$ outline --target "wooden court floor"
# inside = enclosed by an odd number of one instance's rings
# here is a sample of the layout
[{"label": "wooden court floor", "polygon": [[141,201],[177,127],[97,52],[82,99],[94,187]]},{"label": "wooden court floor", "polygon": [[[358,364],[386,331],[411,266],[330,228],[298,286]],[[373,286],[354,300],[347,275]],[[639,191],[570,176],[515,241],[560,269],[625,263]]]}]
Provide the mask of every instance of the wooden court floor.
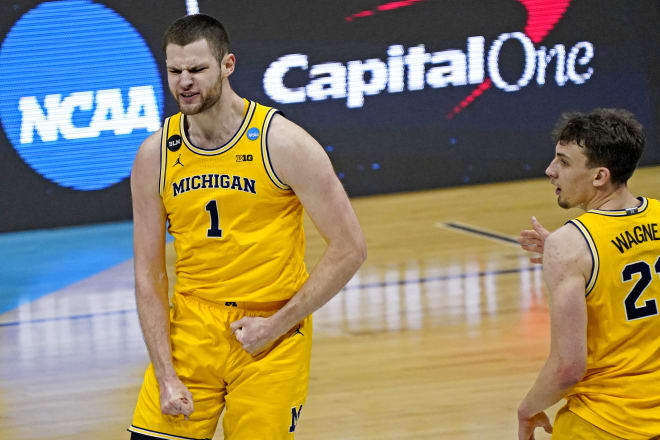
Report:
[{"label": "wooden court floor", "polygon": [[[368,241],[369,257],[361,270],[342,292],[315,315],[315,337],[309,394],[297,431],[296,439],[330,440],[447,439],[516,439],[516,408],[544,361],[549,345],[548,311],[539,268],[530,264],[526,255],[511,241],[534,215],[551,230],[580,212],[557,207],[553,190],[546,179],[522,181],[353,199],[353,203]],[[127,439],[131,415],[148,358],[141,335],[133,297],[132,261],[127,262],[0,315],[0,439],[104,440]],[[660,199],[660,166],[639,169],[629,185],[634,193]],[[308,221],[308,265],[318,260],[324,243]],[[550,438],[539,431],[537,439]],[[219,429],[214,439],[223,438]],[[553,417],[557,404],[549,412]]]}]

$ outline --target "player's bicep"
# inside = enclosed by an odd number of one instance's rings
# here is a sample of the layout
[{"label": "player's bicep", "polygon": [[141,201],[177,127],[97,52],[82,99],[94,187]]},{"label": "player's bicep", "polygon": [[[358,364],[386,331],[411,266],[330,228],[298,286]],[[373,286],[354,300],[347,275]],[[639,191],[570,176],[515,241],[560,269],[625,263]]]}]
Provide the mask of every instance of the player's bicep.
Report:
[{"label": "player's bicep", "polygon": [[577,362],[586,359],[586,336],[587,316],[583,277],[577,275],[567,276],[557,283],[551,294],[550,302],[551,334],[552,343],[562,359],[570,360]]},{"label": "player's bicep", "polygon": [[549,295],[551,326],[551,355],[557,356],[563,366],[578,371],[584,368],[586,360],[586,336],[587,316],[585,296],[588,248],[579,242],[581,238],[577,232],[562,228],[546,240],[544,256],[544,279],[549,290]]},{"label": "player's bicep", "polygon": [[138,151],[131,173],[131,188],[133,211],[134,233],[134,248],[136,271],[151,270],[164,268],[164,243],[166,215],[159,192],[159,181],[160,159],[159,142],[151,135],[143,144]]}]

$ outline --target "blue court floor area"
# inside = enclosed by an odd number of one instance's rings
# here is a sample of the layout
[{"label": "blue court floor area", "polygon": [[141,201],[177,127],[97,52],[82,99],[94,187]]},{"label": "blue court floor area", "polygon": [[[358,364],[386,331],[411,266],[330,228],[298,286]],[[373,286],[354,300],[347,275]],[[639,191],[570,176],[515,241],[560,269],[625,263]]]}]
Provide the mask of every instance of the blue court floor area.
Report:
[{"label": "blue court floor area", "polygon": [[121,222],[6,233],[0,234],[0,310],[0,314],[13,309],[24,303],[29,302],[111,267],[133,257],[132,239],[133,233],[133,224],[129,221]]}]

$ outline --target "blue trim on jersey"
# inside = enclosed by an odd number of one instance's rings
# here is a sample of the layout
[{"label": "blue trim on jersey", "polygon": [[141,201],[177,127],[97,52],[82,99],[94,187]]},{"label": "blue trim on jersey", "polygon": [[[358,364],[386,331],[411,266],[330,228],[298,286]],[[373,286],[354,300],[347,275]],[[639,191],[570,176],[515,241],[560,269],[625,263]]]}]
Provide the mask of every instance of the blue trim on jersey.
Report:
[{"label": "blue trim on jersey", "polygon": [[170,117],[166,118],[162,128],[160,150],[160,170],[159,172],[160,176],[159,183],[159,192],[162,196],[165,190],[166,175],[167,163],[167,146],[166,144],[169,133],[169,129]]},{"label": "blue trim on jersey", "polygon": [[583,223],[576,219],[566,222],[576,227],[583,236],[590,251],[590,255],[592,260],[592,266],[591,275],[585,286],[585,298],[589,295],[593,289],[596,283],[599,271],[600,261],[598,251],[592,236],[589,231]]},{"label": "blue trim on jersey", "polygon": [[[286,191],[291,190],[290,186],[285,184],[276,173],[271,160],[267,141],[267,137],[272,120],[276,114],[284,115],[281,111],[271,108],[264,119],[264,122],[262,128],[262,140],[263,144],[262,153],[262,160],[266,173],[275,186],[280,189]],[[273,176],[272,177],[270,171],[272,172]],[[274,175],[275,179],[272,179]]]}]

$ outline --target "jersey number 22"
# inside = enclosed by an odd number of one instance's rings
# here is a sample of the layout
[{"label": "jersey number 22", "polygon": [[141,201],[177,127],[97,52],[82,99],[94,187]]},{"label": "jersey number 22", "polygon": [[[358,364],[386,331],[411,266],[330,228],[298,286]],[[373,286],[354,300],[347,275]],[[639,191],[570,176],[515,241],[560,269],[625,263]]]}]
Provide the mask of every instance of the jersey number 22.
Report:
[{"label": "jersey number 22", "polygon": [[[640,274],[640,277],[627,296],[624,301],[627,319],[629,321],[659,314],[657,304],[655,299],[650,299],[645,301],[644,306],[639,307],[635,304],[639,298],[654,279],[651,266],[646,261],[639,261],[625,266],[622,272],[622,280],[625,282],[631,281],[634,274]],[[654,266],[655,274],[660,275],[660,258],[659,256]]]}]

